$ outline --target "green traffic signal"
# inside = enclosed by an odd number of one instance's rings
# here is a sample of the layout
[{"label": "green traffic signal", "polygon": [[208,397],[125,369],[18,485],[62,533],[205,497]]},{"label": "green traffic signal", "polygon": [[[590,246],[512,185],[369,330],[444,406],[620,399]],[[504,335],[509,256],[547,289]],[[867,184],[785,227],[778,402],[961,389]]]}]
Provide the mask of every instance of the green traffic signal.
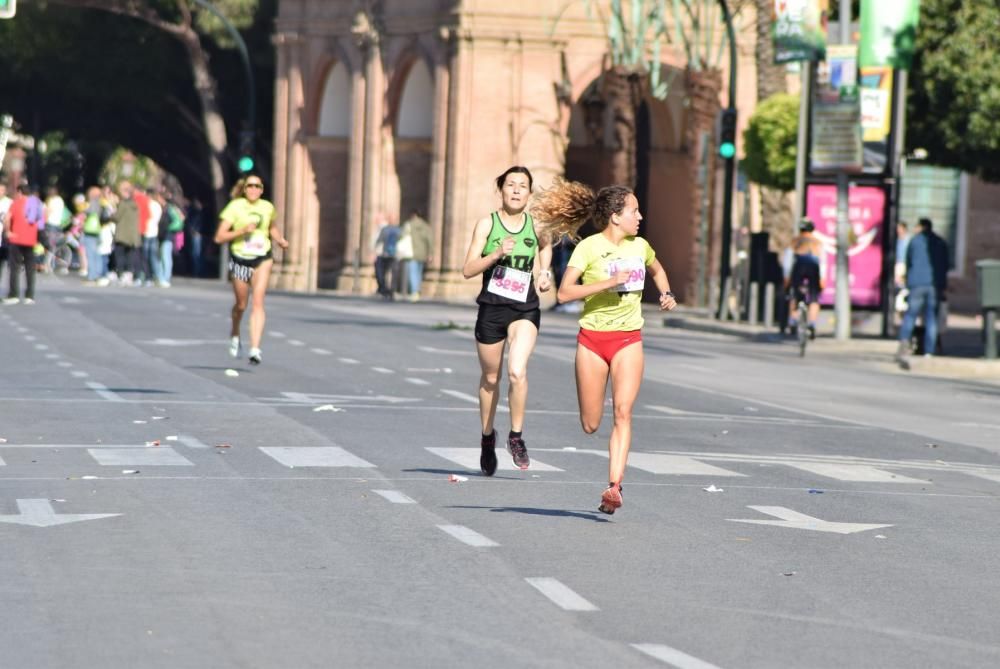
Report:
[{"label": "green traffic signal", "polygon": [[16,0],[0,0],[0,19],[9,19],[14,17],[16,12]]},{"label": "green traffic signal", "polygon": [[241,173],[247,173],[253,170],[255,164],[254,159],[248,155],[244,155],[239,158],[238,163],[238,168]]},{"label": "green traffic signal", "polygon": [[733,158],[736,152],[735,145],[731,142],[723,142],[719,147],[719,154],[722,158],[727,159]]}]

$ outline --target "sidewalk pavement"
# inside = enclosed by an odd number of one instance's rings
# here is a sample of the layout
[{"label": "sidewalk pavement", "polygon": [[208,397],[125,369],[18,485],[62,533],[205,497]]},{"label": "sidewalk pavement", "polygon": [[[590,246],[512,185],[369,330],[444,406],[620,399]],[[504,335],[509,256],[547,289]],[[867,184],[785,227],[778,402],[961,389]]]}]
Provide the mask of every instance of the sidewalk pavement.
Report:
[{"label": "sidewalk pavement", "polygon": [[[850,339],[841,341],[834,339],[833,312],[823,311],[819,321],[817,338],[810,343],[807,355],[845,356],[856,362],[868,363],[884,371],[896,371],[905,374],[983,381],[1000,385],[1000,359],[987,359],[983,358],[982,317],[950,314],[942,336],[943,355],[929,357],[914,355],[906,357],[902,364],[896,360],[898,340],[880,337],[881,322],[879,317],[858,318]],[[735,336],[752,341],[773,342],[786,338],[776,327],[767,328],[762,325],[751,325],[745,322],[721,321],[705,310],[685,307],[679,307],[661,317],[664,327]],[[646,314],[647,327],[656,322],[655,310]]]}]

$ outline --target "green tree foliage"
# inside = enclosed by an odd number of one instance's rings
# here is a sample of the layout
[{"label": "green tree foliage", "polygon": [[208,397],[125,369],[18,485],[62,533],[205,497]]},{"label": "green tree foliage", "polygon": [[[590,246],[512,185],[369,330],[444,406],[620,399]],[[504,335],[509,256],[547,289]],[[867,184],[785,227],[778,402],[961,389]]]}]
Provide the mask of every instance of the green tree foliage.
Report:
[{"label": "green tree foliage", "polygon": [[934,163],[954,167],[977,174],[988,181],[1000,181],[1000,25],[1000,3],[977,0],[923,0],[917,35],[917,51],[909,83],[907,145],[911,148],[925,148]]},{"label": "green tree foliage", "polygon": [[799,97],[791,94],[779,93],[768,98],[758,105],[744,133],[744,145],[745,155],[741,164],[749,179],[758,184],[783,191],[789,191],[794,188],[797,144]]}]

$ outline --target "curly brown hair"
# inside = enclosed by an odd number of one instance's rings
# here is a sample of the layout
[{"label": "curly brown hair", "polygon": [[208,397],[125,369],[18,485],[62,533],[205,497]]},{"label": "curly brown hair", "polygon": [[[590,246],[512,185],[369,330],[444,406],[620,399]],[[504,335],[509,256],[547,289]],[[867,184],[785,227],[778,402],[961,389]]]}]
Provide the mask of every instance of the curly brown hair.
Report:
[{"label": "curly brown hair", "polygon": [[548,235],[553,241],[564,235],[578,241],[578,229],[591,220],[597,231],[602,231],[608,226],[612,214],[621,214],[624,209],[627,197],[634,192],[625,186],[609,186],[602,188],[595,194],[591,188],[583,183],[557,178],[552,186],[538,194],[531,208],[531,213],[538,223],[535,231]]}]

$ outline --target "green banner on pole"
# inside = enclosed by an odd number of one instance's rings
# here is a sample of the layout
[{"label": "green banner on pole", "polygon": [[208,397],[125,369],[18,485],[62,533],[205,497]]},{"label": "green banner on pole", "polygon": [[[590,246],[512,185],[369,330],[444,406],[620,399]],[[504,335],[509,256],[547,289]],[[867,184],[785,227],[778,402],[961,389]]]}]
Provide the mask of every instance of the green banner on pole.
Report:
[{"label": "green banner on pole", "polygon": [[859,53],[859,66],[865,67],[890,66],[899,69],[910,69],[915,45],[916,30],[919,18],[920,0],[861,0],[861,35]]},{"label": "green banner on pole", "polygon": [[774,62],[778,64],[796,61],[822,61],[825,57],[828,0],[774,0],[772,16],[774,47]]}]

